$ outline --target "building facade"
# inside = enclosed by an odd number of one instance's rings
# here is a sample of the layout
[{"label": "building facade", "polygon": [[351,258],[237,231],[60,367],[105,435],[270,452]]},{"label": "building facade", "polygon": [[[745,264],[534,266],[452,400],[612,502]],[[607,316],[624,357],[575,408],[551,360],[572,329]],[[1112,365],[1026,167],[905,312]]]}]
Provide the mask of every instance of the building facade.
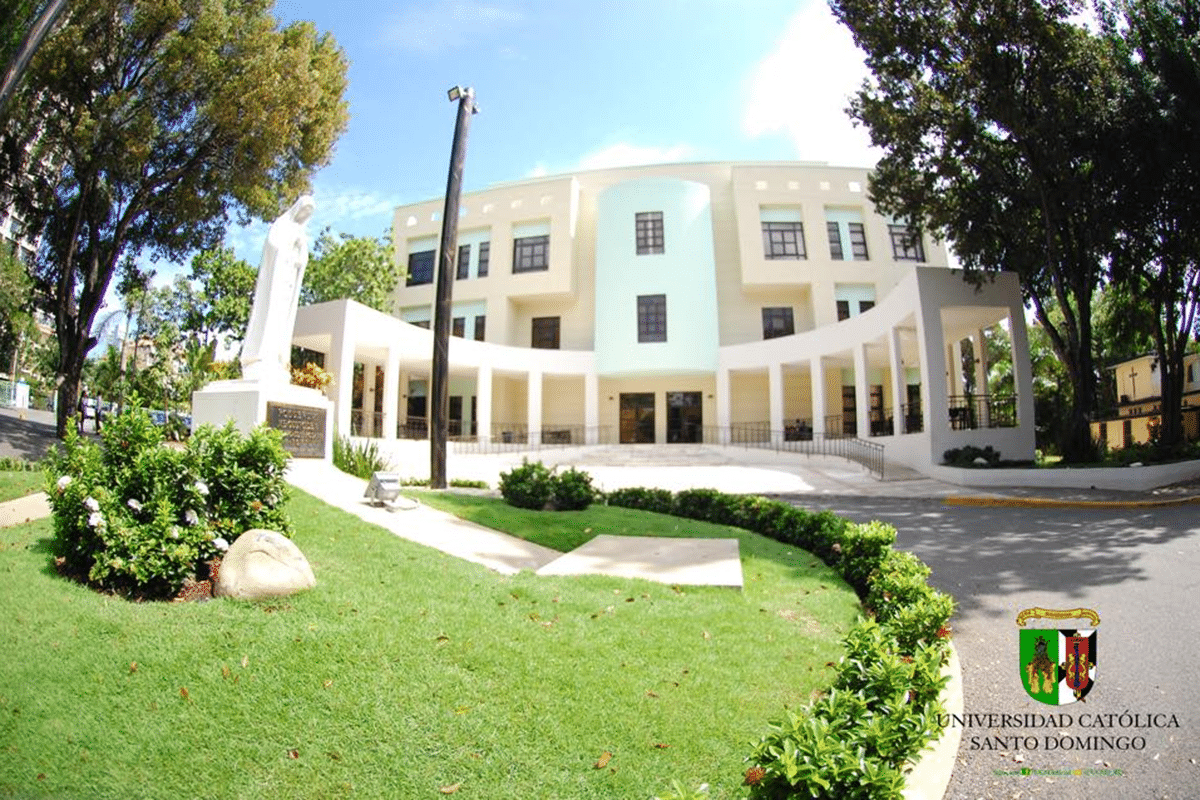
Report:
[{"label": "building facade", "polygon": [[[1012,274],[974,287],[948,266],[945,247],[876,212],[866,195],[867,171],[808,164],[722,162],[609,169],[509,183],[463,196],[459,227],[450,354],[450,435],[482,442],[595,444],[756,443],[773,446],[841,438],[869,439],[883,446],[888,460],[917,467],[939,462],[946,448],[989,444],[1012,460],[1033,457],[1033,401],[1020,290]],[[396,209],[394,228],[395,255],[409,273],[396,289],[394,317],[345,301],[307,306],[298,315],[293,343],[319,353],[336,379],[330,390],[340,430],[388,438],[425,436],[441,198]],[[963,365],[961,341],[981,338],[992,325],[1006,325],[1013,341],[1014,386],[1000,397],[965,395],[964,369],[974,369],[979,387],[988,365]]]},{"label": "building facade", "polygon": [[[1091,424],[1093,440],[1111,450],[1150,442],[1161,421],[1162,390],[1158,358],[1154,355],[1146,355],[1114,365],[1111,369],[1115,386],[1116,405]],[[1200,441],[1200,355],[1192,353],[1184,356],[1184,386],[1181,411],[1184,436],[1189,441]]]}]

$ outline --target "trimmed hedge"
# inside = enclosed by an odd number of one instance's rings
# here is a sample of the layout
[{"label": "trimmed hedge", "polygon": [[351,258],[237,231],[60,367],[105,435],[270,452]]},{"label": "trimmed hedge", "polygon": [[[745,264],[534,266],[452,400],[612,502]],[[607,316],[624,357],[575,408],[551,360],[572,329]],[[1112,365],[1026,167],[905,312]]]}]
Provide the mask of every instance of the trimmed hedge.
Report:
[{"label": "trimmed hedge", "polygon": [[692,489],[673,494],[662,490],[634,488],[609,492],[607,503],[743,528],[813,553],[839,572],[861,597],[869,618],[859,621],[844,640],[847,649],[830,692],[799,713],[788,710],[786,720],[772,725],[747,758],[746,782],[752,798],[828,797],[867,800],[901,800],[905,765],[941,733],[937,717],[943,710],[938,697],[946,681],[940,671],[948,656],[949,619],[955,607],[951,597],[928,586],[929,569],[914,554],[894,550],[895,528],[880,522],[853,523],[826,511],[816,513],[757,496],[728,495],[712,489]]}]

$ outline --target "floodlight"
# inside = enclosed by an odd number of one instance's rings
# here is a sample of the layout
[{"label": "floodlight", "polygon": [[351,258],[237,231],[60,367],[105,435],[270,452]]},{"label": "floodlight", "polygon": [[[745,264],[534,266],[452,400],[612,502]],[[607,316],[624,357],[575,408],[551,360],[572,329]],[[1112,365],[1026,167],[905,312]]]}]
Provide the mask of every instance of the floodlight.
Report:
[{"label": "floodlight", "polygon": [[448,90],[448,99],[453,102],[459,100],[462,95],[463,95],[464,91],[461,86],[455,86]]},{"label": "floodlight", "polygon": [[378,504],[384,504],[393,500],[399,495],[401,488],[400,479],[398,473],[384,472],[374,472],[364,493],[365,497]]}]

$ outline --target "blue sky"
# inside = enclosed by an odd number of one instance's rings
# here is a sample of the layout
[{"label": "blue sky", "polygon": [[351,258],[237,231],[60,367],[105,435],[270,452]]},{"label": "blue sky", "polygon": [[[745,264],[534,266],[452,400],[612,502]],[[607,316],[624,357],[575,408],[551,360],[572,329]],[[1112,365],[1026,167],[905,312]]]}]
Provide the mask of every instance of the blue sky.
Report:
[{"label": "blue sky", "polygon": [[[278,0],[275,11],[280,21],[309,20],[338,41],[349,59],[350,122],[330,164],[313,179],[317,208],[309,227],[313,237],[323,228],[359,235],[380,235],[390,224],[394,206],[441,196],[444,191],[456,108],[445,92],[455,84],[474,87],[480,112],[472,121],[464,178],[465,191],[532,176],[619,165],[681,161],[798,159],[868,167],[876,160],[864,131],[853,128],[844,113],[847,98],[866,74],[860,53],[821,0],[557,0],[420,0],[400,3],[369,0]],[[229,230],[227,240],[252,265],[259,260],[265,224]]]}]

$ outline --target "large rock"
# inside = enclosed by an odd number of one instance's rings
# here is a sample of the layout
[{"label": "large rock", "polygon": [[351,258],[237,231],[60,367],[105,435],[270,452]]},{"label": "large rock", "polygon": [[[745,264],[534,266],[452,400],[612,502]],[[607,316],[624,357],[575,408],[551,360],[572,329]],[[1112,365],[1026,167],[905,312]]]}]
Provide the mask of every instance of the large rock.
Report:
[{"label": "large rock", "polygon": [[226,596],[238,599],[255,599],[287,595],[315,586],[315,577],[305,556],[291,540],[276,532],[260,529],[251,529],[242,534],[229,548],[222,560],[213,590],[214,596]]}]

